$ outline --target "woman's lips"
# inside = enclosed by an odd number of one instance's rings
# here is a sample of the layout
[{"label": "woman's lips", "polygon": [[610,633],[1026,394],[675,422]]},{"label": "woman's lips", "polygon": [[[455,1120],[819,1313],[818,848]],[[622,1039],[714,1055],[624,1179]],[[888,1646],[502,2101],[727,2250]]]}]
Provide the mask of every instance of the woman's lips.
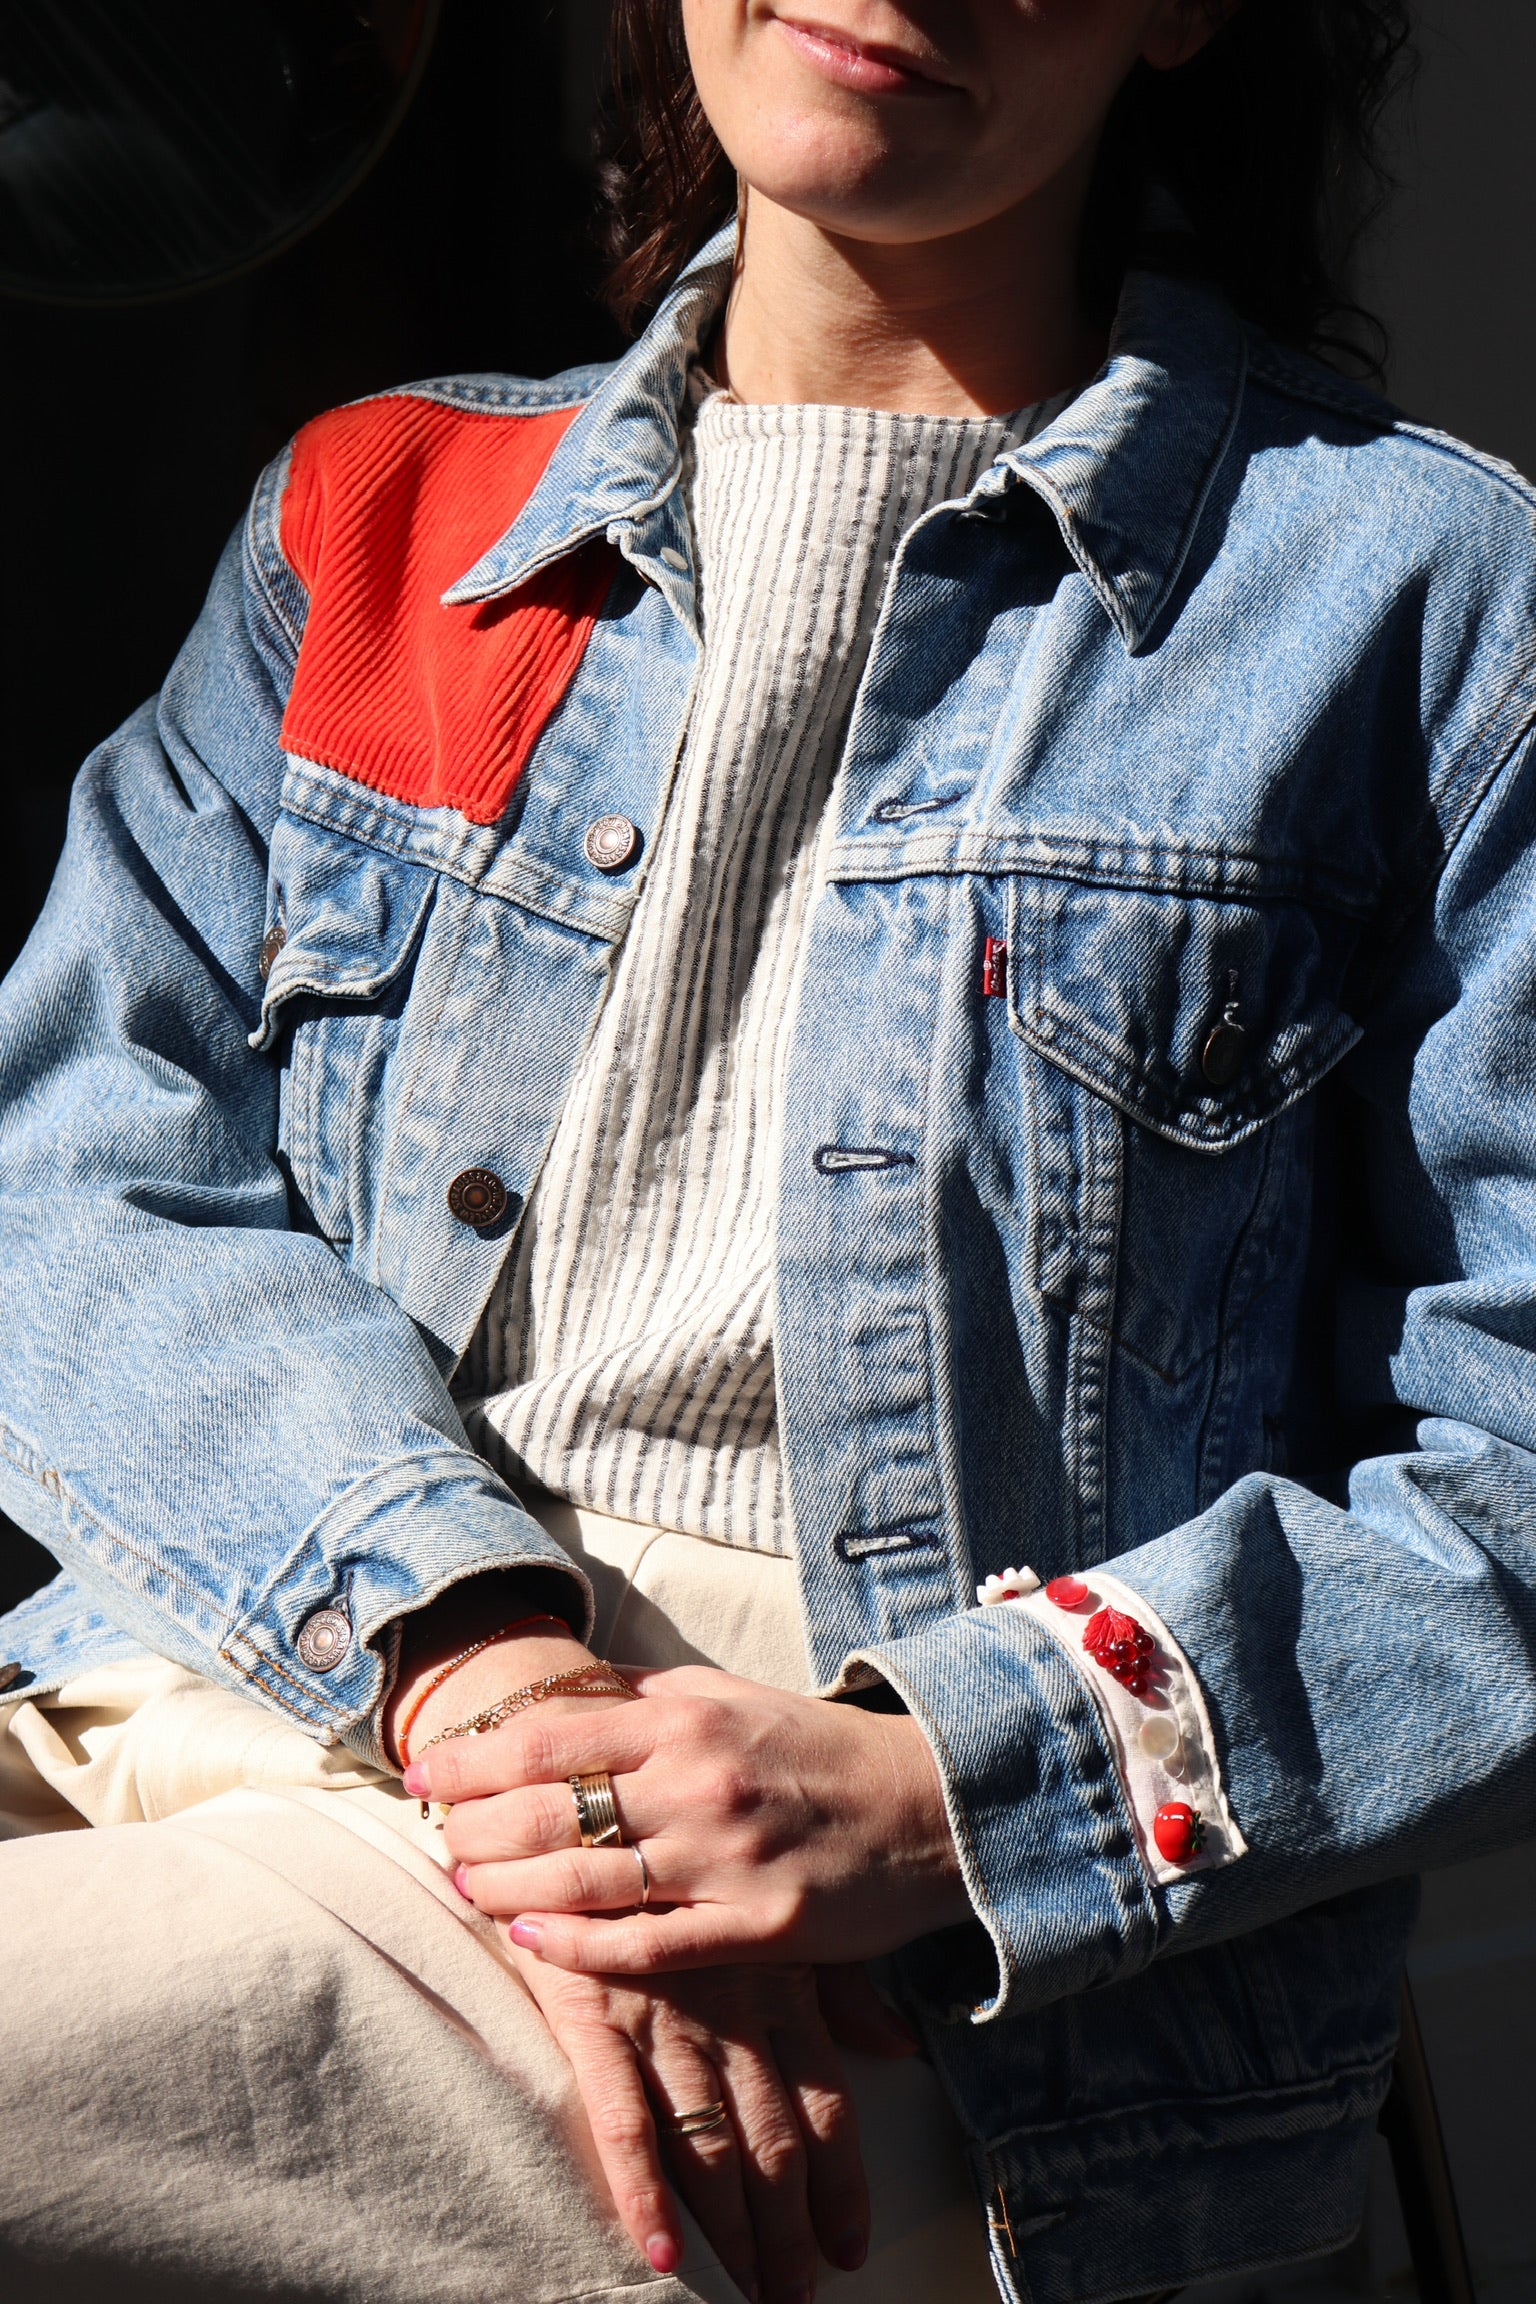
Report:
[{"label": "woman's lips", "polygon": [[956,92],[954,84],[939,78],[917,58],[881,44],[865,43],[830,27],[775,17],[774,23],[805,61],[838,84],[869,94],[904,93],[947,96]]}]

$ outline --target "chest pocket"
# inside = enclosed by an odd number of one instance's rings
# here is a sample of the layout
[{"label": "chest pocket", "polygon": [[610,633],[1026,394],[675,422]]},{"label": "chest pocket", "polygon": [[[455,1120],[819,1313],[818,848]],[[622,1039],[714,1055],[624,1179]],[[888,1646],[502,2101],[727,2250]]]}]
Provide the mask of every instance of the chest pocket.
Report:
[{"label": "chest pocket", "polygon": [[343,834],[280,816],[271,843],[267,927],[260,956],[265,975],[260,1023],[250,1043],[281,1058],[283,1071],[278,1142],[302,1206],[295,1213],[340,1246],[358,1237],[371,1201],[371,1174],[388,1121],[390,1064],[397,1048],[405,1000],[437,886],[436,872],[362,846]]},{"label": "chest pocket", "polygon": [[1305,1250],[1305,1146],[1310,1123],[1307,1094],[1361,1036],[1342,1003],[1342,985],[1360,930],[1355,920],[1288,901],[1266,903],[1022,875],[1010,888],[1009,1021],[1036,1060],[1027,1066],[1034,1113],[1036,1277],[1042,1296],[1112,1326],[1115,1339],[1175,1382],[1208,1356],[1285,1261]]}]

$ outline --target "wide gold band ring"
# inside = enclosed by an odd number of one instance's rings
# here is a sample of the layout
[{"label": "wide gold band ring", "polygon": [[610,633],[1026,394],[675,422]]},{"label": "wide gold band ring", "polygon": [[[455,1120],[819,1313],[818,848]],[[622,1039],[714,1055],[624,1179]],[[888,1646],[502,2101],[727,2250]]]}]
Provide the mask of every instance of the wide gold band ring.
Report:
[{"label": "wide gold band ring", "polygon": [[581,1847],[622,1847],[626,1845],[619,1825],[611,1776],[604,1770],[569,1777],[568,1781],[575,1806]]},{"label": "wide gold band ring", "polygon": [[715,2131],[727,2124],[728,2116],[725,2100],[717,2100],[712,2103],[692,2111],[673,2116],[667,2124],[671,2132],[679,2137],[695,2136]]}]

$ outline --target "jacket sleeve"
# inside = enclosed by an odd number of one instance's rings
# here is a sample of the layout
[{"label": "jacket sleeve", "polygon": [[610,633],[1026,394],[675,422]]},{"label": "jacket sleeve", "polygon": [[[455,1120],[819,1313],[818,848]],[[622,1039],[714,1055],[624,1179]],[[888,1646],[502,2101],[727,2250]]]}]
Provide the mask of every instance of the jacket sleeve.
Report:
[{"label": "jacket sleeve", "polygon": [[979,2017],[1004,2016],[1137,1971],[1162,1954],[1238,1933],[1361,1885],[1480,1854],[1536,1831],[1536,739],[1526,736],[1484,795],[1431,892],[1399,935],[1347,1074],[1363,1226],[1337,1284],[1333,1394],[1348,1427],[1401,1445],[1360,1458],[1330,1497],[1268,1472],[1242,1478],[1207,1511],[1104,1566],[1159,1616],[1197,1672],[1245,1855],[1162,1883],[1143,1856],[1105,1720],[1037,1609],[992,1605],[863,1652],[925,1727],[940,1769],[975,1912],[993,1941],[999,1986]]},{"label": "jacket sleeve", "polygon": [[[591,1606],[580,1577],[470,1446],[428,1341],[390,1296],[360,1278],[325,1241],[293,1227],[278,1143],[279,1065],[249,1045],[259,1012],[267,855],[284,763],[277,744],[293,634],[238,538],[223,558],[203,614],[161,694],[90,760],[77,783],[65,853],[42,917],[0,996],[0,1504],[58,1557],[91,1607],[149,1648],[270,1704],[317,1736],[380,1760],[376,1726],[397,1648],[389,1628],[454,1582],[486,1569],[537,1565],[566,1572],[577,1625]],[[323,1610],[325,1641],[303,1633]]]}]

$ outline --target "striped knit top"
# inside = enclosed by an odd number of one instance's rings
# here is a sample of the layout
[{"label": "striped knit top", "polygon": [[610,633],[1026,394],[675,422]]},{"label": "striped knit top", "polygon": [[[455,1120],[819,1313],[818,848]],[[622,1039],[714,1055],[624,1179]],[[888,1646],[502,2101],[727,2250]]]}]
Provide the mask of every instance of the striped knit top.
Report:
[{"label": "striped knit top", "polygon": [[470,1436],[516,1487],[538,1486],[598,1513],[771,1552],[791,1550],[777,1442],[771,1288],[782,1090],[801,958],[823,867],[833,778],[894,552],[905,531],[927,508],[965,492],[1003,447],[1030,435],[1061,402],[1010,419],[958,420],[822,405],[745,405],[698,386],[683,467],[695,542],[702,648],[684,747],[629,932],[510,1257],[458,1380]]}]

